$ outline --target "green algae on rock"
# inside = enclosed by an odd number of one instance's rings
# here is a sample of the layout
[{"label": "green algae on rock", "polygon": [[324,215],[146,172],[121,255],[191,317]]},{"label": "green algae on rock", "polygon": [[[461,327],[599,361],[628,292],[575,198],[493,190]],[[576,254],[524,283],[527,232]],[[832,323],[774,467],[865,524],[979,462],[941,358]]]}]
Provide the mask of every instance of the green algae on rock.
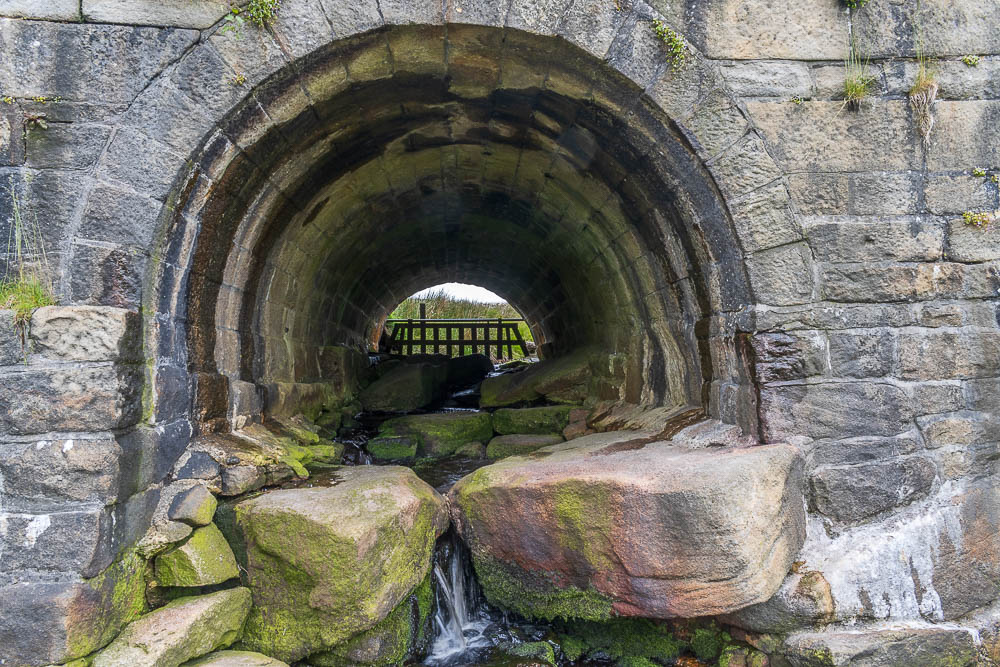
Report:
[{"label": "green algae on rock", "polygon": [[569,423],[570,412],[574,410],[574,406],[568,405],[558,405],[519,409],[507,408],[496,410],[493,414],[493,421],[494,429],[499,435],[518,434],[543,434],[560,433]]},{"label": "green algae on rock", "polygon": [[444,499],[407,468],[392,466],[341,468],[333,486],[270,491],[235,505],[236,524],[246,543],[247,578],[255,603],[247,624],[242,646],[291,662],[335,648],[353,636],[365,632],[387,617],[429,573],[435,540],[449,525]]},{"label": "green algae on rock", "polygon": [[471,441],[485,442],[490,440],[493,434],[491,414],[484,412],[448,412],[400,417],[387,420],[382,425],[379,432],[380,437],[404,437],[412,439],[417,445],[417,454],[421,456],[442,457],[453,455],[460,447]]},{"label": "green algae on rock", "polygon": [[158,583],[162,586],[183,587],[205,586],[219,584],[239,576],[236,560],[231,549],[224,536],[213,523],[196,530],[184,543],[158,556],[155,562],[155,572]]}]

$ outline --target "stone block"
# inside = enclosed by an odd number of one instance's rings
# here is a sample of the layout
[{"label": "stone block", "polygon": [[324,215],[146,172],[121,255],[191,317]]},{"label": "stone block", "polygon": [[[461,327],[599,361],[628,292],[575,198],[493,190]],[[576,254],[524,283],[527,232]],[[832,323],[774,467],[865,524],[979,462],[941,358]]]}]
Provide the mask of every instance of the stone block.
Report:
[{"label": "stone block", "polygon": [[775,305],[786,305],[807,303],[813,299],[813,259],[809,244],[800,242],[759,251],[747,259],[747,268],[753,290],[760,303]]},{"label": "stone block", "polygon": [[111,133],[111,127],[100,125],[70,123],[53,123],[46,129],[29,129],[25,134],[25,163],[28,167],[43,168],[85,169],[93,166],[100,157]]},{"label": "stone block", "polygon": [[795,634],[787,638],[780,652],[795,667],[818,667],[822,665],[837,667],[852,665],[901,665],[936,664],[969,667],[976,664],[977,650],[971,634],[963,629],[909,628],[903,629],[810,633]]},{"label": "stone block", "polygon": [[513,28],[536,34],[554,34],[565,13],[574,3],[569,0],[512,0],[507,18],[507,26]]},{"label": "stone block", "polygon": [[973,176],[969,173],[958,174],[950,173],[929,173],[926,178],[925,191],[925,200],[928,210],[935,215],[958,215],[967,210],[992,210],[996,204],[985,179]]},{"label": "stone block", "polygon": [[750,253],[795,242],[802,238],[802,230],[793,213],[789,194],[783,183],[776,182],[757,190],[731,204],[730,208],[739,238],[745,250]]},{"label": "stone block", "polygon": [[847,465],[867,463],[892,459],[921,450],[920,434],[915,431],[910,432],[894,437],[860,437],[820,441],[814,445],[809,455],[809,463],[815,467],[827,465]]},{"label": "stone block", "polygon": [[761,389],[760,406],[761,424],[765,442],[782,442],[795,435],[805,435],[815,438],[838,438],[862,436],[891,436],[909,430],[914,416],[914,410],[910,399],[903,390],[893,384],[874,382],[836,382],[828,383],[772,386]]},{"label": "stone block", "polygon": [[803,218],[803,226],[810,245],[816,258],[822,261],[849,262],[876,261],[932,261],[941,259],[944,249],[944,229],[938,219],[920,216],[892,217],[879,217],[876,221],[868,217],[842,216],[812,216]]},{"label": "stone block", "polygon": [[904,379],[917,380],[963,379],[992,377],[1000,373],[1000,333],[993,331],[943,331],[931,330],[919,333],[904,333],[899,336],[898,351],[898,376]]},{"label": "stone block", "polygon": [[83,242],[73,243],[70,273],[69,293],[72,302],[79,304],[111,306],[137,311],[141,303],[141,283],[146,261],[137,249],[125,247],[111,247]]},{"label": "stone block", "polygon": [[231,650],[224,650],[215,652],[193,661],[185,663],[185,667],[288,667],[287,663],[282,662],[259,653]]},{"label": "stone block", "polygon": [[169,26],[202,30],[211,27],[227,13],[228,9],[224,4],[210,0],[82,0],[82,13],[87,20],[100,23],[109,23],[141,25]]},{"label": "stone block", "polygon": [[761,138],[755,133],[750,133],[742,140],[714,159],[709,165],[709,169],[715,177],[720,188],[726,197],[735,197],[748,193],[781,177],[781,170],[768,153]]},{"label": "stone block", "polygon": [[786,633],[793,630],[812,627],[831,622],[834,618],[834,604],[830,585],[821,572],[807,571],[790,573],[776,594],[765,602],[750,606],[724,617],[723,622],[757,633]]},{"label": "stone block", "polygon": [[125,128],[117,131],[102,159],[97,173],[99,178],[129,187],[134,191],[162,201],[167,197],[175,181],[185,166],[185,157],[171,150],[167,145],[136,130]]},{"label": "stone block", "polygon": [[22,337],[23,330],[9,324],[14,321],[15,313],[11,310],[0,310],[0,334],[0,367],[27,363],[27,348]]},{"label": "stone block", "polygon": [[126,189],[98,185],[89,195],[78,234],[81,238],[134,246],[145,246],[151,243],[151,237],[163,207],[162,203],[134,193]]},{"label": "stone block", "polygon": [[1000,124],[1000,100],[985,100],[981,101],[938,101],[934,108],[935,124],[932,133],[932,140],[927,156],[927,169],[934,171],[959,170],[964,171],[975,166],[992,166],[1000,164],[1000,144],[995,141],[982,141],[983,137],[990,136],[990,129]]},{"label": "stone block", "polygon": [[930,490],[936,478],[936,468],[931,460],[920,456],[844,467],[823,468],[810,474],[810,503],[813,510],[838,521],[847,522],[859,522],[886,511],[908,504],[925,496]]},{"label": "stone block", "polygon": [[741,138],[747,132],[748,122],[727,91],[720,89],[709,94],[707,98],[698,103],[690,115],[677,122],[679,128],[702,158],[708,159],[718,154]]},{"label": "stone block", "polygon": [[871,330],[858,332],[830,332],[828,336],[829,342],[829,359],[830,371],[834,377],[856,378],[879,377],[888,375],[893,367],[894,347],[894,336],[887,330]]},{"label": "stone block", "polygon": [[6,17],[60,21],[79,21],[80,15],[79,0],[6,0],[0,8],[0,16]]},{"label": "stone block", "polygon": [[989,278],[985,274],[978,276],[962,265],[955,263],[867,263],[820,264],[820,291],[823,298],[833,301],[873,303],[928,300],[936,298],[960,298],[990,291]]},{"label": "stone block", "polygon": [[984,262],[1000,260],[1000,242],[992,242],[983,235],[990,233],[995,234],[996,224],[992,230],[986,232],[968,224],[961,217],[948,221],[948,242],[946,256],[948,260],[959,262]]},{"label": "stone block", "polygon": [[214,524],[210,523],[195,530],[184,543],[157,556],[155,563],[155,574],[157,581],[161,586],[176,587],[192,587],[217,585],[240,576],[232,550],[220,531]]},{"label": "stone block", "polygon": [[789,191],[798,211],[804,215],[836,215],[848,213],[850,192],[848,175],[837,173],[796,173],[788,175]]},{"label": "stone block", "polygon": [[135,424],[140,414],[141,367],[108,364],[102,365],[42,369],[32,367],[5,373],[0,384],[0,432],[23,435],[59,431],[105,431]]},{"label": "stone block", "polygon": [[26,514],[0,513],[0,523],[4,525],[6,546],[0,566],[0,572],[15,581],[31,581],[31,572],[48,571],[78,574],[83,577],[94,577],[111,564],[115,557],[116,543],[111,511],[68,505],[60,512],[48,514]]},{"label": "stone block", "polygon": [[103,506],[112,505],[119,497],[121,448],[112,436],[93,439],[71,439],[0,443],[0,479],[5,480],[0,490],[0,505],[7,511],[57,511],[64,508],[67,503],[91,503]]},{"label": "stone block", "polygon": [[105,645],[121,631],[122,627],[136,618],[145,608],[144,561],[134,556],[127,556],[93,579],[58,582],[29,582],[0,586],[0,662],[19,665],[59,664],[86,656]]},{"label": "stone block", "polygon": [[712,0],[698,9],[699,26],[696,31],[698,44],[709,58],[740,60],[773,59],[786,60],[843,60],[846,35],[849,29],[849,16],[837,3],[827,2],[802,5],[791,3],[750,3],[737,0]]},{"label": "stone block", "polygon": [[922,209],[920,194],[922,179],[918,172],[910,171],[898,173],[877,171],[854,174],[850,175],[851,213],[858,215],[900,215],[916,213]]},{"label": "stone block", "polygon": [[756,357],[756,369],[757,377],[760,382],[767,383],[802,379],[823,373],[826,369],[828,354],[826,338],[819,332],[796,332],[794,333],[767,333],[754,335],[751,341]]},{"label": "stone block", "polygon": [[168,510],[168,517],[172,520],[182,522],[195,527],[205,526],[211,523],[217,506],[217,501],[207,487],[199,484],[175,496]]},{"label": "stone block", "polygon": [[786,100],[796,97],[808,97],[812,91],[812,81],[807,63],[787,61],[770,61],[752,60],[750,61],[736,61],[720,66],[722,74],[734,94],[740,97],[778,97]]},{"label": "stone block", "polygon": [[417,446],[417,453],[421,456],[442,457],[452,455],[458,447],[473,441],[486,442],[494,435],[491,414],[484,412],[452,412],[446,413],[406,416],[387,420],[380,427],[379,436],[383,438],[401,437],[408,439]]},{"label": "stone block", "polygon": [[104,103],[128,103],[168,64],[180,57],[199,37],[198,31],[79,23],[57,23],[0,19],[0,41],[7,52],[20,54],[18,59],[8,58],[0,63],[0,90],[15,97],[60,96],[69,99],[88,99],[98,90]]},{"label": "stone block", "polygon": [[50,306],[34,311],[31,321],[30,336],[33,352],[47,359],[62,361],[114,361],[137,362],[141,360],[140,322],[138,313],[124,309],[104,306],[76,306],[70,307]]},{"label": "stone block", "polygon": [[923,52],[927,56],[959,56],[971,53],[1000,53],[1000,38],[988,27],[1000,23],[1000,9],[994,5],[963,1],[933,0],[919,3],[914,0],[907,0],[903,2],[874,5],[856,13],[854,30],[858,40],[865,44],[871,57],[914,57],[917,40],[914,27],[919,25]]},{"label": "stone block", "polygon": [[[489,601],[529,617],[553,619],[558,616],[604,621],[614,615],[654,618],[689,617],[724,613],[769,599],[778,589],[804,537],[803,501],[800,492],[801,459],[794,448],[782,446],[739,449],[711,448],[696,450],[636,437],[637,432],[598,433],[544,449],[529,458],[515,457],[479,469],[459,482],[450,493],[452,517],[462,537],[470,547],[480,583]],[[725,512],[706,512],[706,508],[725,508]],[[719,495],[731,490],[724,501]]]},{"label": "stone block", "polygon": [[130,624],[109,646],[96,655],[92,664],[96,667],[117,667],[123,665],[133,665],[137,667],[159,667],[167,665],[178,665],[216,650],[228,647],[238,638],[251,606],[251,592],[245,588],[233,588],[202,596],[186,597],[175,600]]},{"label": "stone block", "polygon": [[747,110],[774,152],[775,160],[787,171],[827,172],[876,171],[882,170],[905,171],[918,162],[917,151],[918,142],[906,101],[889,101],[855,112],[847,112],[840,101],[802,103],[747,101]]}]

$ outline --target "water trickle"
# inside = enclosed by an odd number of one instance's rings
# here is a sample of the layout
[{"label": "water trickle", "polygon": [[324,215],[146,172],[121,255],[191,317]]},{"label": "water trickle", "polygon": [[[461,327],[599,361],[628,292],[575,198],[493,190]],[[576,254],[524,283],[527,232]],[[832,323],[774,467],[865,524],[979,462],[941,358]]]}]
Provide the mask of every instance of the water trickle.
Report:
[{"label": "water trickle", "polygon": [[492,650],[493,644],[486,632],[493,623],[488,614],[471,569],[469,555],[457,537],[453,533],[450,539],[445,542],[443,550],[434,566],[438,602],[435,617],[436,635],[424,664],[439,667],[476,663],[483,652]]}]

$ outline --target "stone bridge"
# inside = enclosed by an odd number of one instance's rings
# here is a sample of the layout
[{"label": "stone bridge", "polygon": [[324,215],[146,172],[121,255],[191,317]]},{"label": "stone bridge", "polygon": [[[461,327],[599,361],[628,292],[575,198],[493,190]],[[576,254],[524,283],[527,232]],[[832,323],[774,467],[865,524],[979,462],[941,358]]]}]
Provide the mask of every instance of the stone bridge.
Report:
[{"label": "stone bridge", "polygon": [[[522,311],[547,357],[558,359],[586,347],[610,351],[599,398],[642,407],[694,405],[759,442],[796,445],[805,457],[806,540],[798,557],[828,585],[820,615],[790,613],[808,597],[794,572],[772,602],[796,622],[776,628],[767,612],[732,621],[747,631],[783,635],[794,664],[935,664],[911,656],[947,655],[964,665],[1000,660],[1000,234],[1000,219],[981,229],[962,215],[1000,210],[1000,3],[971,0],[872,0],[858,11],[833,0],[800,3],[759,0],[285,0],[266,28],[238,22],[219,0],[0,0],[0,224],[6,237],[16,213],[38,219],[58,306],[37,310],[26,330],[0,327],[0,665],[67,663],[107,645],[135,613],[120,593],[143,585],[135,554],[172,482],[183,478],[192,439],[345,401],[358,370],[357,354],[397,302],[419,289],[450,280],[482,284]],[[907,96],[919,69],[918,54],[929,59],[939,89],[926,142]],[[869,63],[871,95],[856,108],[842,100],[851,41]],[[656,18],[684,41],[683,62],[672,61],[652,25]],[[849,662],[859,646],[888,651],[879,663]],[[832,655],[831,662],[806,662],[809,651]]]}]

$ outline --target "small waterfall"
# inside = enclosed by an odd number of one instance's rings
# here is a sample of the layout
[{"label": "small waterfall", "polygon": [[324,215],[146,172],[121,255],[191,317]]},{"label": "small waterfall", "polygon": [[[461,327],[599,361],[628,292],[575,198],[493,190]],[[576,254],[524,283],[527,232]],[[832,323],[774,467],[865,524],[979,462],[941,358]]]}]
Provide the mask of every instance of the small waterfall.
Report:
[{"label": "small waterfall", "polygon": [[452,533],[451,538],[444,545],[445,568],[437,561],[432,569],[437,583],[437,609],[435,615],[436,635],[424,664],[440,667],[472,663],[476,649],[490,648],[492,644],[484,633],[491,621],[485,613],[471,568],[470,558],[458,537]]}]

